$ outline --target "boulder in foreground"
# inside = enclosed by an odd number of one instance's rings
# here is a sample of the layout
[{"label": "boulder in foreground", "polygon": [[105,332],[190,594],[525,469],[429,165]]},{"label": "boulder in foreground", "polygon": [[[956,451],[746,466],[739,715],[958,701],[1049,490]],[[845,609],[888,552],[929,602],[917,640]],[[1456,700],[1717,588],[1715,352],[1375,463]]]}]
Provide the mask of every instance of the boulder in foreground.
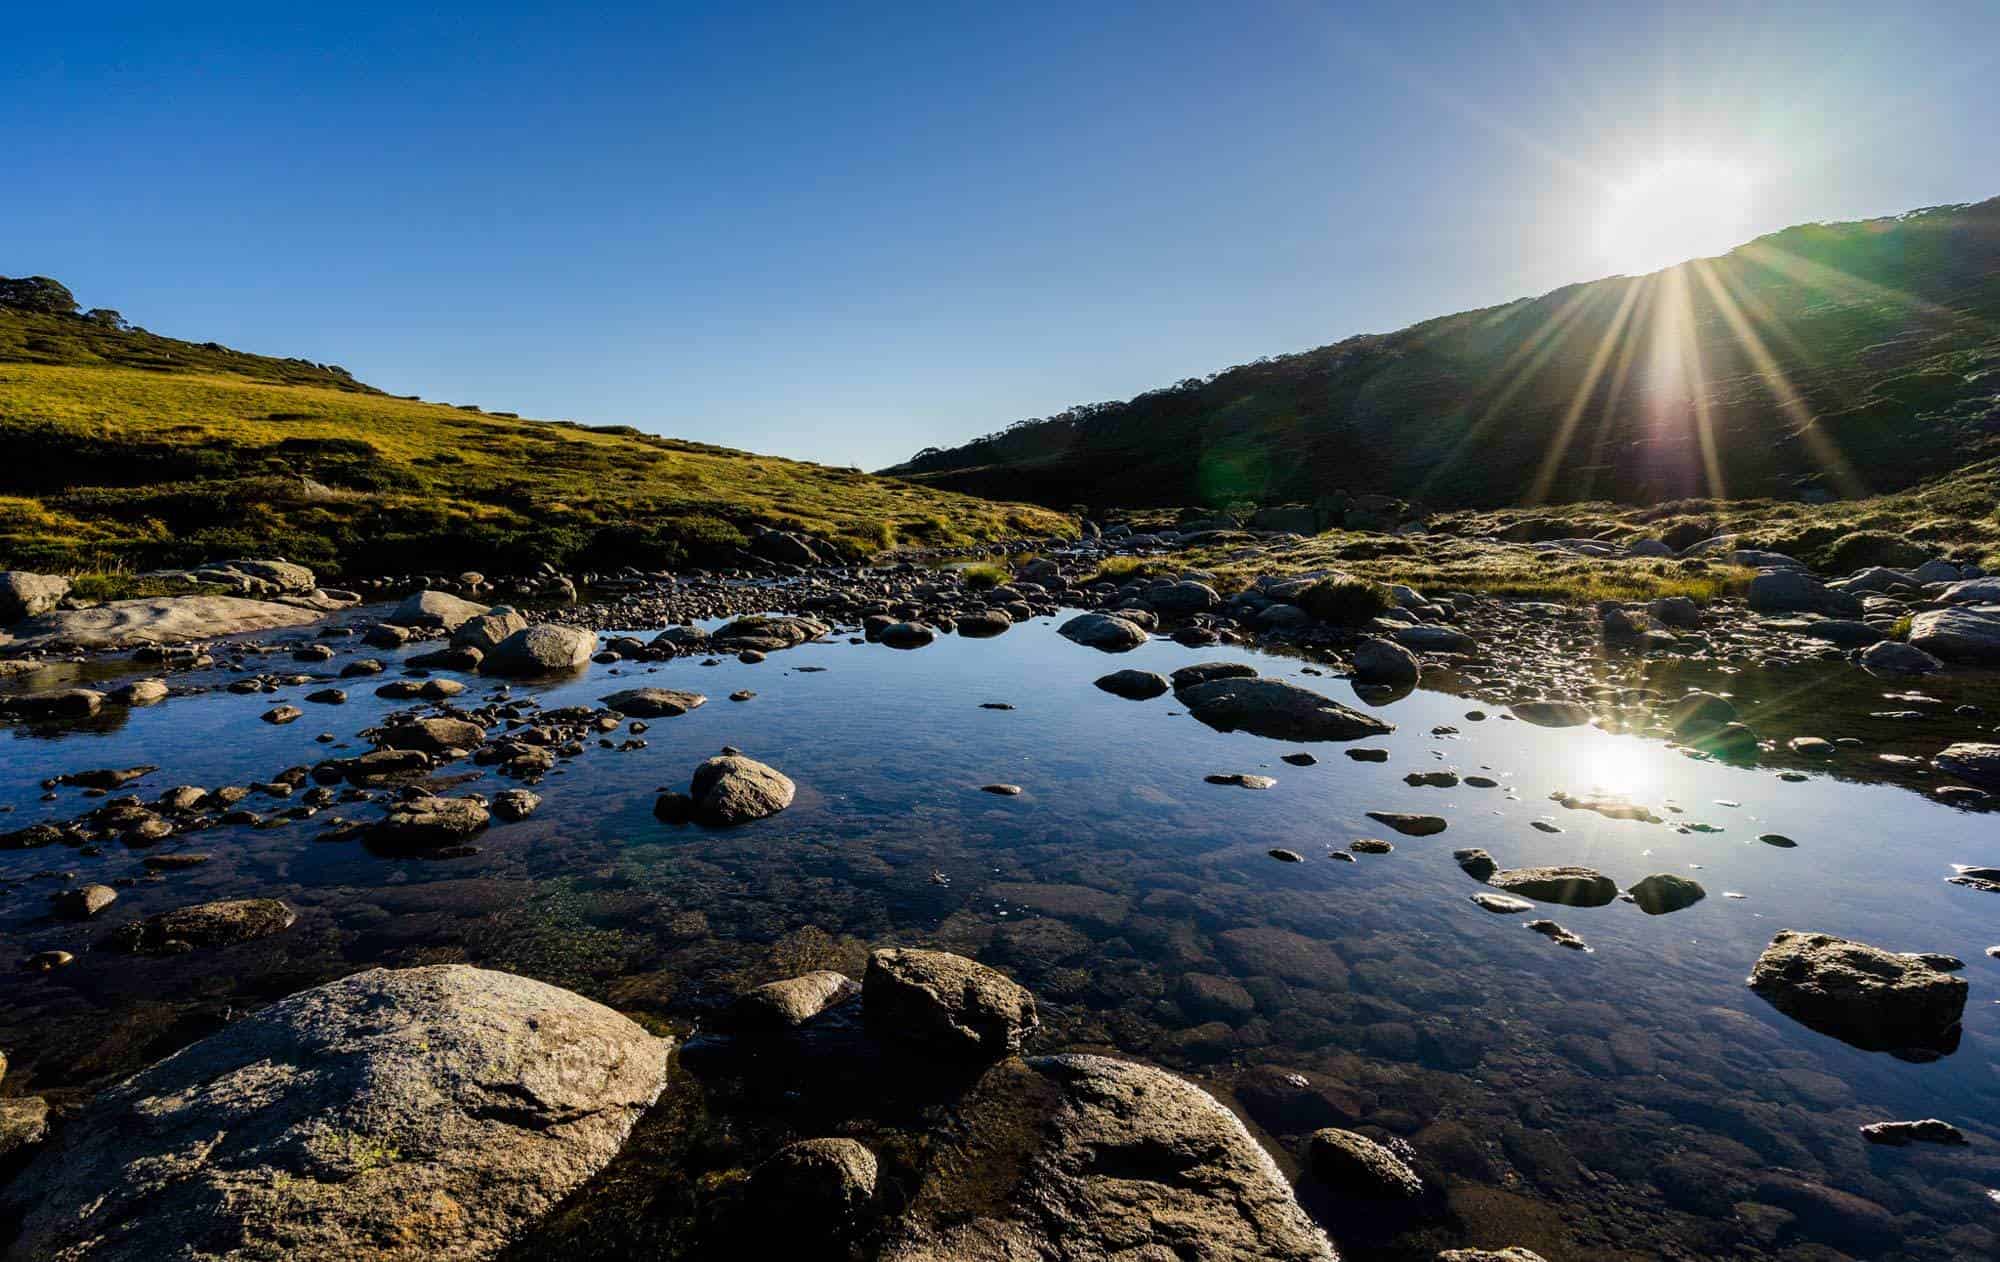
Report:
[{"label": "boulder in foreground", "polygon": [[1831,935],[1787,930],[1778,933],[1756,962],[1747,984],[1780,1011],[1813,1029],[1867,1050],[1943,1054],[1957,1049],[1968,984],[1919,955],[1896,953]]},{"label": "boulder in foreground", "polygon": [[362,972],[276,1003],[104,1092],[7,1191],[7,1201],[25,1218],[11,1257],[89,1259],[94,1262],[281,1257],[299,1262],[349,1262],[362,1258],[454,1262],[492,1256],[611,1159],[663,1085],[669,1045],[608,1008],[538,981],[462,965]]},{"label": "boulder in foreground", "polygon": [[1279,1170],[1234,1114],[1197,1087],[1159,1069],[1086,1054],[1005,1061],[989,1070],[958,1108],[956,1123],[937,1144],[907,1212],[891,1231],[882,1262],[941,1262],[945,1259],[1257,1259],[1261,1262],[1337,1262],[1332,1245],[1301,1209]]},{"label": "boulder in foreground", "polygon": [[1347,741],[1394,731],[1394,725],[1348,707],[1312,691],[1281,680],[1257,677],[1220,679],[1183,689],[1178,696],[1193,716],[1205,724],[1222,731],[1242,730],[1266,738],[1296,741]]}]

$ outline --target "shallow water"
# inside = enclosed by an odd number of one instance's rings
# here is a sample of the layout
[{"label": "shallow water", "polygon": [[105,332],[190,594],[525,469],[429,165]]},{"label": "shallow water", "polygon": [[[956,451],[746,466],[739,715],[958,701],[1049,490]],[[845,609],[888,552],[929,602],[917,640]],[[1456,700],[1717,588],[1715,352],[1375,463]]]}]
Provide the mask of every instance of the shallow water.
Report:
[{"label": "shallow water", "polygon": [[[514,692],[552,705],[586,703],[640,682],[701,690],[711,701],[683,718],[652,720],[645,750],[590,749],[536,786],[546,803],[530,821],[493,827],[474,856],[444,861],[377,857],[360,843],[315,841],[330,816],[372,817],[364,804],[270,830],[226,828],[95,858],[59,848],[0,853],[0,930],[12,955],[62,947],[80,958],[54,974],[0,973],[0,1044],[13,1060],[7,1090],[78,1094],[205,1034],[232,1013],[363,966],[465,959],[569,985],[687,1035],[719,995],[809,966],[859,964],[866,948],[894,943],[943,945],[1003,966],[1039,996],[1046,1026],[1035,1048],[1107,1047],[1183,1070],[1244,1107],[1283,1151],[1319,1122],[1272,1095],[1267,1066],[1306,1072],[1321,1098],[1410,1141],[1449,1188],[1450,1218],[1419,1224],[1328,1223],[1351,1257],[1403,1258],[1461,1242],[1529,1244],[1550,1258],[1747,1256],[1941,1258],[1986,1255],[2000,1186],[2000,962],[1988,958],[2000,899],[1944,883],[1952,864],[2000,864],[2000,825],[1899,788],[1818,770],[1805,782],[1686,757],[1642,736],[1537,728],[1445,692],[1419,691],[1376,710],[1395,723],[1386,764],[1351,762],[1337,745],[1294,745],[1208,730],[1164,698],[1127,702],[1090,687],[1106,671],[1232,658],[1359,705],[1349,686],[1293,659],[1156,642],[1116,658],[1063,641],[1044,618],[991,641],[944,637],[916,653],[836,641],[774,654],[762,664],[628,664]],[[122,793],[264,781],[286,767],[366,750],[354,734],[396,708],[358,678],[345,707],[214,691],[73,728],[0,734],[0,827],[75,816],[94,801],[71,788],[43,802],[42,779],[89,768],[161,764]],[[1742,984],[1762,946],[1783,927],[1965,958],[1972,992],[1959,1050],[1927,1065],[1859,1051],[1776,1014]],[[62,925],[46,916],[49,868],[100,881],[137,877],[101,922],[221,897],[282,896],[301,913],[294,929],[266,941],[160,960],[89,951],[106,926]],[[1686,911],[1649,917],[1632,905],[1538,908],[1589,942],[1579,954],[1474,906],[1452,849],[1484,846],[1503,867],[1581,862],[1627,885],[1654,871],[1695,877],[1709,896]],[[782,815],[725,833],[655,821],[653,799],[726,743],[784,770],[801,789]],[[1933,1115],[1965,1128],[1971,1148],[1885,1150],[1861,1142],[1859,1123]],[[1256,1005],[1220,1023],[1181,1004],[1186,973],[1241,981]],[[1550,801],[1552,792],[1626,792],[1667,822],[1616,821]],[[1365,818],[1368,810],[1435,812],[1451,822],[1441,836],[1404,838]],[[1405,773],[1444,767],[1500,780],[1499,788],[1410,788]],[[141,855],[182,848],[214,854],[205,866],[148,880]],[[1798,697],[1835,695],[1793,682],[1782,693],[1831,737],[1862,729]],[[1961,718],[1895,730],[1927,753],[1973,731]],[[1886,1213],[1789,1189],[1779,1171],[1867,1199]],[[1215,771],[1276,776],[1265,792],[1204,783]],[[1359,836],[1392,840],[1392,855],[1326,858]],[[444,769],[489,794],[512,784],[466,763]],[[307,710],[282,728],[255,717],[279,699]],[[326,677],[352,656],[401,657],[338,640]],[[1025,786],[1018,798],[980,792],[995,780]],[[254,669],[306,672],[277,653]],[[1301,769],[1279,759],[1303,748],[1321,760]],[[1797,839],[1795,850],[1759,843],[1769,831]],[[223,669],[174,680],[226,682]],[[1842,754],[1849,771],[1878,749]]]}]

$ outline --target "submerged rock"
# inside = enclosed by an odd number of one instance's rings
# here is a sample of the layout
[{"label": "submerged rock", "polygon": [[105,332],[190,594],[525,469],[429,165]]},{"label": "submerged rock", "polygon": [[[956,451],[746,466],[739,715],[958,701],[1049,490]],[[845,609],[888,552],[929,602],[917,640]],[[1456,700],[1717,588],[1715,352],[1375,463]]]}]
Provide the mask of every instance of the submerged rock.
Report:
[{"label": "submerged rock", "polygon": [[1538,726],[1556,728],[1579,726],[1589,723],[1593,715],[1589,707],[1580,703],[1558,700],[1536,700],[1515,703],[1510,710],[1517,718]]},{"label": "submerged rock", "polygon": [[382,820],[373,825],[368,838],[377,844],[396,849],[416,850],[433,849],[465,842],[489,825],[489,809],[475,797],[421,797],[394,803]]},{"label": "submerged rock", "polygon": [[272,935],[292,927],[297,915],[289,905],[273,898],[216,901],[172,910],[116,928],[109,936],[106,943],[114,948],[136,953],[167,953],[194,947],[224,946]]},{"label": "submerged rock", "polygon": [[874,1199],[880,1170],[876,1155],[854,1139],[832,1137],[801,1140],[783,1146],[752,1173],[750,1194],[753,1208],[761,1220],[752,1227],[758,1235],[820,1245],[854,1227]]},{"label": "submerged rock", "polygon": [[751,1029],[793,1029],[808,1023],[825,1011],[860,993],[860,985],[838,971],[822,970],[757,986],[739,996],[733,1007],[738,1022]]},{"label": "submerged rock", "polygon": [[883,1036],[963,1057],[994,1058],[1018,1053],[1025,1036],[1040,1026],[1033,994],[998,971],[956,954],[928,950],[892,948],[873,952],[863,982],[863,1003],[868,1026]]},{"label": "submerged rock", "polygon": [[284,999],[105,1091],[5,1193],[23,1219],[13,1256],[119,1262],[266,1257],[315,1262],[387,1257],[457,1262],[494,1255],[609,1160],[662,1089],[669,1045],[608,1008],[544,983],[461,964],[400,970],[374,969]]},{"label": "submerged rock", "polygon": [[1161,1070],[1097,1056],[1069,1055],[1008,1061],[990,1070],[957,1109],[953,1125],[937,1139],[906,1214],[892,1229],[881,1262],[939,1262],[943,1259],[1239,1259],[1266,1262],[1336,1262],[1333,1247],[1297,1203],[1282,1174],[1233,1114],[1200,1089]]},{"label": "submerged rock", "polygon": [[1194,718],[1220,731],[1244,730],[1265,738],[1301,741],[1347,741],[1394,731],[1394,725],[1352,709],[1322,695],[1283,681],[1269,678],[1227,678],[1198,684],[1180,691],[1178,695]]},{"label": "submerged rock", "polygon": [[1423,1195],[1423,1181],[1402,1158],[1385,1146],[1356,1132],[1337,1128],[1325,1128],[1312,1133],[1309,1144],[1309,1157],[1313,1174],[1340,1195],[1367,1200],[1409,1200]]},{"label": "submerged rock", "polygon": [[1748,981],[1750,988],[1782,1012],[1809,1027],[1866,1050],[1947,1053],[1956,1049],[1968,988],[1966,981],[1918,956],[1896,953],[1831,935],[1787,930],[1778,933],[1756,962]]},{"label": "submerged rock", "polygon": [[1366,816],[1405,835],[1414,836],[1430,836],[1445,831],[1449,824],[1444,818],[1432,815],[1381,811],[1369,811]]}]

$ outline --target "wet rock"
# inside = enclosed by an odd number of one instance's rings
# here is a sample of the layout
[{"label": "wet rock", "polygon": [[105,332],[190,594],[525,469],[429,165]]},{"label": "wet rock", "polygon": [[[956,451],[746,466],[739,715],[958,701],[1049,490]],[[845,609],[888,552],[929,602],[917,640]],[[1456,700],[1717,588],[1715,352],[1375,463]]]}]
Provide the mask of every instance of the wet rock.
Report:
[{"label": "wet rock", "polygon": [[533,792],[523,788],[510,788],[499,793],[493,800],[491,812],[506,821],[517,822],[531,816],[541,803],[541,797]]},{"label": "wet rock", "polygon": [[145,764],[127,768],[106,768],[66,774],[58,778],[61,783],[89,789],[110,789],[117,788],[158,770],[157,765]]},{"label": "wet rock", "polygon": [[1649,915],[1665,914],[1686,908],[1705,898],[1705,889],[1697,882],[1669,873],[1661,873],[1649,876],[1632,885],[1628,891],[1637,905]]},{"label": "wet rock", "polygon": [[305,700],[314,704],[333,705],[345,704],[348,699],[348,695],[344,690],[336,688],[328,688],[315,691],[306,695]]},{"label": "wet rock", "polygon": [[1025,1036],[1039,1027],[1034,996],[1003,974],[962,956],[939,951],[891,948],[873,952],[863,982],[863,1004],[869,1028],[885,1037],[958,1056],[992,1059],[1018,1053]]},{"label": "wet rock", "polygon": [[148,678],[129,682],[114,689],[105,698],[113,704],[131,707],[140,707],[155,704],[167,698],[170,693],[169,685],[162,679]]},{"label": "wet rock", "polygon": [[1547,1262],[1542,1256],[1528,1249],[1517,1246],[1509,1246],[1495,1250],[1475,1248],[1443,1250],[1437,1254],[1436,1262]]},{"label": "wet rock", "polygon": [[850,1231],[862,1218],[875,1197],[879,1168],[875,1154],[857,1140],[842,1138],[817,1138],[793,1142],[782,1147],[752,1173],[750,1193],[752,1210],[761,1220],[754,1229],[761,1236],[823,1244]]},{"label": "wet rock", "polygon": [[1590,707],[1574,702],[1555,700],[1536,700],[1516,703],[1509,708],[1516,717],[1537,726],[1556,728],[1579,726],[1589,723],[1593,715]]},{"label": "wet rock", "polygon": [[627,716],[640,718],[677,717],[704,705],[707,699],[705,695],[693,692],[649,687],[619,691],[602,698],[602,703],[609,708]]},{"label": "wet rock", "polygon": [[1059,634],[1076,643],[1108,652],[1121,652],[1135,648],[1147,641],[1148,633],[1134,623],[1118,616],[1095,612],[1078,615],[1063,623],[1058,629]]},{"label": "wet rock", "polygon": [[1342,751],[1351,761],[1376,763],[1385,762],[1388,757],[1387,749],[1371,748],[1354,748]]},{"label": "wet rock", "polygon": [[1911,644],[1885,639],[1874,644],[1861,653],[1861,664],[1869,670],[1881,673],[1912,674],[1932,673],[1943,668],[1944,663],[1923,649]]},{"label": "wet rock", "polygon": [[193,947],[225,946],[273,935],[294,925],[297,913],[283,901],[272,899],[244,899],[210,902],[172,910],[115,929],[106,941],[110,947],[136,953],[162,953]]},{"label": "wet rock", "polygon": [[394,725],[380,730],[377,739],[379,746],[390,749],[412,750],[435,754],[454,749],[471,751],[485,743],[486,733],[479,725],[466,720],[444,717],[425,717],[407,723]]},{"label": "wet rock", "polygon": [[1585,951],[1589,949],[1582,938],[1554,921],[1546,919],[1540,919],[1527,922],[1525,927],[1549,939],[1557,944],[1573,950]]},{"label": "wet rock", "polygon": [[274,725],[282,725],[290,723],[301,717],[304,712],[296,706],[288,704],[281,704],[259,715],[262,721]]},{"label": "wet rock", "polygon": [[1213,588],[1197,581],[1184,580],[1150,590],[1144,595],[1144,603],[1163,614],[1180,617],[1211,610],[1222,604],[1222,598]]},{"label": "wet rock", "polygon": [[1216,773],[1204,776],[1204,781],[1210,784],[1239,787],[1255,790],[1269,790],[1278,782],[1272,777],[1247,773]]},{"label": "wet rock", "polygon": [[1391,853],[1395,849],[1389,841],[1373,838],[1359,838],[1350,843],[1349,848],[1352,852],[1359,854],[1382,855]]},{"label": "wet rock", "polygon": [[474,618],[489,612],[488,606],[465,600],[438,590],[428,589],[410,594],[387,618],[388,623],[398,627],[432,627],[455,631]]},{"label": "wet rock", "polygon": [[1527,900],[1508,895],[1489,892],[1480,892],[1470,896],[1471,902],[1490,913],[1511,915],[1520,914],[1533,910],[1534,904]]},{"label": "wet rock", "polygon": [[1601,906],[1612,902],[1618,894],[1617,886],[1610,878],[1590,868],[1566,865],[1499,870],[1488,878],[1488,883],[1504,891],[1539,901],[1579,907]]},{"label": "wet rock", "polygon": [[1935,763],[1938,768],[1981,788],[2000,792],[2000,744],[1976,742],[1959,742],[1948,747],[1936,756]]},{"label": "wet rock", "polygon": [[1178,692],[1203,684],[1226,679],[1247,679],[1256,677],[1257,669],[1247,663],[1220,661],[1209,661],[1195,663],[1176,669],[1171,675],[1171,685]]},{"label": "wet rock", "polygon": [[[1460,868],[1477,881],[1486,882],[1498,869],[1498,864],[1484,848],[1466,848],[1454,851],[1453,858]],[[1482,901],[1480,905],[1490,910],[1503,910]],[[1492,895],[1474,895],[1475,902],[1483,898],[1499,898]],[[1524,903],[1522,910],[1527,909]]]},{"label": "wet rock", "polygon": [[1810,1028],[1870,1051],[1922,1051],[1946,1053],[1956,1049],[1968,987],[1965,981],[1916,957],[1825,934],[1780,931],[1760,956],[1748,980],[1750,988],[1782,1012]]},{"label": "wet rock", "polygon": [[489,809],[475,797],[429,797],[401,801],[391,806],[384,818],[369,828],[369,840],[392,850],[429,850],[465,842],[488,826],[490,819]]},{"label": "wet rock", "polygon": [[733,1007],[737,1022],[750,1029],[795,1029],[808,1023],[830,1008],[845,1002],[860,993],[860,986],[845,975],[835,971],[823,970],[758,986],[738,997]]},{"label": "wet rock", "polygon": [[1405,783],[1413,787],[1453,788],[1461,782],[1457,773],[1447,770],[1436,770],[1423,772],[1411,772],[1404,777]]},{"label": "wet rock", "polygon": [[1020,796],[1023,792],[1022,786],[1009,783],[993,783],[980,786],[980,791],[998,796]]},{"label": "wet rock", "polygon": [[48,1105],[41,1097],[0,1097],[0,1162],[8,1162],[24,1150],[43,1141],[47,1136]]},{"label": "wet rock", "polygon": [[72,920],[84,920],[96,915],[116,901],[118,893],[110,886],[95,883],[59,892],[51,897],[52,911],[59,917]]},{"label": "wet rock", "polygon": [[539,623],[514,633],[494,647],[481,663],[481,671],[485,674],[520,677],[553,674],[580,668],[587,664],[596,645],[596,636],[583,628]]},{"label": "wet rock", "polygon": [[146,868],[153,871],[178,871],[202,865],[210,861],[213,856],[204,852],[177,852],[172,854],[152,855],[146,856],[143,862]]},{"label": "wet rock", "polygon": [[1864,1125],[1859,1128],[1861,1135],[1871,1144],[1902,1147],[1917,1141],[1952,1146],[1965,1146],[1969,1140],[1959,1128],[1939,1119],[1925,1119],[1917,1121],[1889,1121]]},{"label": "wet rock", "polygon": [[1357,682],[1367,684],[1406,685],[1418,683],[1421,672],[1419,660],[1410,650],[1393,641],[1370,637],[1357,644],[1353,657],[1353,674]]},{"label": "wet rock", "polygon": [[934,641],[936,634],[931,627],[915,622],[897,622],[883,628],[878,638],[881,643],[890,648],[908,650],[926,646]]},{"label": "wet rock", "polygon": [[1394,725],[1352,709],[1319,694],[1283,681],[1269,678],[1229,678],[1198,684],[1177,694],[1193,716],[1205,724],[1222,731],[1244,730],[1266,738],[1293,741],[1347,741],[1394,731]]},{"label": "wet rock", "polygon": [[1129,700],[1147,700],[1163,695],[1169,690],[1169,682],[1165,677],[1153,672],[1128,669],[1107,674],[1094,681],[1094,686],[1101,690]]},{"label": "wet rock", "polygon": [[609,1160],[663,1086],[669,1041],[654,1038],[622,1016],[567,991],[509,974],[450,965],[364,972],[284,999],[106,1090],[6,1192],[22,1222],[16,1256],[129,1260],[247,1255],[316,1262],[395,1257],[461,1262],[493,1256]]},{"label": "wet rock", "polygon": [[1313,1133],[1309,1142],[1309,1162],[1314,1175],[1338,1194],[1355,1199],[1390,1201],[1415,1199],[1424,1193],[1423,1182],[1407,1163],[1387,1147],[1353,1131],[1327,1127]]},{"label": "wet rock", "polygon": [[104,699],[104,694],[89,689],[71,688],[30,693],[8,699],[10,707],[26,718],[38,720],[72,720],[92,717],[100,712]]},{"label": "wet rock", "polygon": [[958,1108],[954,1126],[938,1139],[906,1214],[891,1232],[881,1262],[936,1262],[944,1258],[1027,1259],[1257,1259],[1261,1262],[1335,1262],[1333,1247],[1297,1204],[1280,1171],[1232,1113],[1199,1089],[1161,1070],[1095,1056],[1070,1055],[1006,1062],[990,1070]]},{"label": "wet rock", "polygon": [[966,614],[957,620],[956,630],[959,635],[970,638],[988,638],[1002,634],[1014,626],[1014,620],[1005,610],[989,609]]},{"label": "wet rock", "polygon": [[1449,825],[1444,818],[1432,815],[1381,811],[1369,811],[1366,816],[1404,835],[1423,837],[1444,832]]},{"label": "wet rock", "polygon": [[1303,856],[1294,851],[1281,848],[1273,848],[1267,852],[1268,856],[1281,862],[1290,863],[1300,863],[1304,861]]},{"label": "wet rock", "polygon": [[734,825],[766,817],[790,806],[797,788],[792,780],[772,767],[741,755],[723,755],[706,759],[694,772],[689,793],[696,817],[711,825]]},{"label": "wet rock", "polygon": [[1842,617],[1858,617],[1862,611],[1861,602],[1852,595],[1830,588],[1800,569],[1766,569],[1751,580],[1745,599],[1751,609],[1758,612],[1819,612]]},{"label": "wet rock", "polygon": [[1908,641],[1909,645],[1934,657],[1948,661],[1982,664],[2000,662],[2000,615],[1967,608],[1948,608],[1917,613],[1912,620]]}]

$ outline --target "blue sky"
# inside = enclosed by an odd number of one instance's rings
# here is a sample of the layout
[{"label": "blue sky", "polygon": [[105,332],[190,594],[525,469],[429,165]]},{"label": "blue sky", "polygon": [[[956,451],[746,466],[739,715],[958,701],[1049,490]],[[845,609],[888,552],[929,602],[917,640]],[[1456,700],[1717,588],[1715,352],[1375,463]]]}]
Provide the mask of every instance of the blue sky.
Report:
[{"label": "blue sky", "polygon": [[0,107],[8,195],[0,199],[0,274],[47,274],[157,332],[339,363],[383,389],[540,416],[619,424],[773,453],[870,468],[1074,403],[1115,398],[1230,365],[1651,263],[1638,242],[1605,234],[1616,188],[1663,159],[1724,163],[1748,182],[1729,219],[1750,232],[2000,195],[2000,5],[1988,0],[1784,3],[1130,4],[529,6],[488,4],[298,6],[37,6],[12,14]]}]

